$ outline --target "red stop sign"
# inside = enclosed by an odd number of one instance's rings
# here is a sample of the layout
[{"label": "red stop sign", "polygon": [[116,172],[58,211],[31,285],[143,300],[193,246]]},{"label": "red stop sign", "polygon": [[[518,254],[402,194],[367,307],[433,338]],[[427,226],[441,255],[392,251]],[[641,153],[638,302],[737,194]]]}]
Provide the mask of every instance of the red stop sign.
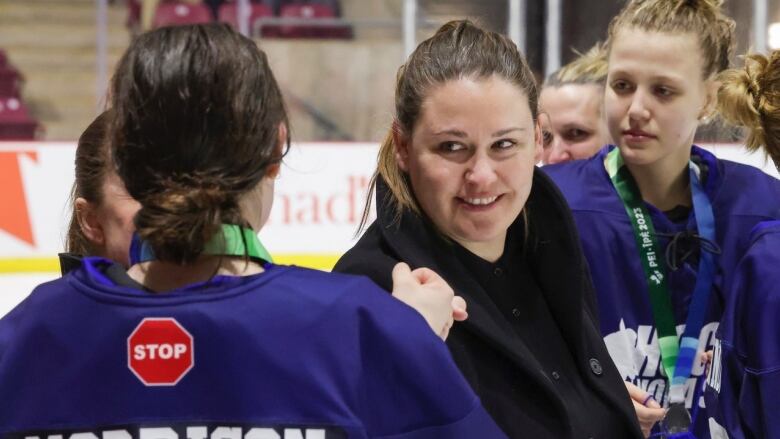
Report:
[{"label": "red stop sign", "polygon": [[128,367],[146,386],[175,386],[179,381],[194,365],[194,346],[193,337],[174,318],[144,318],[127,339],[128,351]]}]

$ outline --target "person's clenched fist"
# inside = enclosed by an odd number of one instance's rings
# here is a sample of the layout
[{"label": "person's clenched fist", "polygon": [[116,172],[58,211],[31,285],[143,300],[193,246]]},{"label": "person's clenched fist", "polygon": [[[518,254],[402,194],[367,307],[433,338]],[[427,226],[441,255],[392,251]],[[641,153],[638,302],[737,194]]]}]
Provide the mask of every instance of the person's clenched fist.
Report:
[{"label": "person's clenched fist", "polygon": [[445,341],[455,320],[460,321],[467,319],[466,302],[462,297],[454,295],[453,289],[435,272],[426,268],[419,268],[412,271],[406,263],[401,262],[395,265],[392,273],[393,285],[393,296],[415,309],[422,315],[436,334]]}]

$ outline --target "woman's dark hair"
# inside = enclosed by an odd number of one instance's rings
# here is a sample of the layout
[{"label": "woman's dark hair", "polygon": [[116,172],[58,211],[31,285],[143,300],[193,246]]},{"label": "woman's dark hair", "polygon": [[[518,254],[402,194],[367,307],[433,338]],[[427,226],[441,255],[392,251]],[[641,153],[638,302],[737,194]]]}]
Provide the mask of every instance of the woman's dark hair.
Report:
[{"label": "woman's dark hair", "polygon": [[75,166],[75,179],[71,195],[71,203],[73,211],[66,238],[66,252],[82,255],[90,255],[95,253],[91,243],[84,235],[79,223],[75,205],[76,198],[82,198],[95,205],[103,203],[103,185],[105,181],[109,166],[108,129],[110,114],[107,110],[98,116],[86,129],[79,138],[76,151]]},{"label": "woman's dark hair", "polygon": [[253,41],[237,33],[224,23],[161,28],[139,36],[121,58],[111,86],[111,102],[114,114],[112,128],[112,150],[119,174],[129,192],[142,206],[135,218],[137,232],[143,240],[149,243],[159,260],[183,264],[194,261],[223,223],[246,224],[239,210],[239,197],[256,187],[271,166],[280,162],[284,154],[278,147],[280,124],[289,125],[281,93],[264,54]]}]

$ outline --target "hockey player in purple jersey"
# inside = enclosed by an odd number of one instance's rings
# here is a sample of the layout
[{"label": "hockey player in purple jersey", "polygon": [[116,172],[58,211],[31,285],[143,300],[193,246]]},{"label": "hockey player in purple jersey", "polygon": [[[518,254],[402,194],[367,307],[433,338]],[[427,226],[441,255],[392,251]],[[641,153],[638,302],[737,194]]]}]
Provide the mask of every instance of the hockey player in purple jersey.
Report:
[{"label": "hockey player in purple jersey", "polygon": [[[728,289],[726,306],[718,330],[712,365],[708,376],[705,397],[712,436],[719,438],[780,438],[780,400],[776,397],[780,392],[780,325],[777,317],[780,312],[780,220],[762,222],[753,229],[744,252]],[[757,54],[746,56],[744,68],[726,71],[720,77],[719,105],[722,113],[730,122],[745,126],[750,132],[747,142],[748,149],[752,151],[763,149],[780,169],[780,120],[776,110],[780,104],[780,50],[768,56]],[[752,192],[750,188],[745,188],[746,193]]]},{"label": "hockey player in purple jersey", "polygon": [[[274,183],[287,142],[287,117],[279,90],[263,54],[254,43],[221,24],[158,29],[135,40],[122,59],[112,83],[111,156],[130,195],[140,203],[128,269],[102,258],[86,258],[79,268],[59,280],[42,285],[0,322],[0,437],[191,438],[354,438],[503,437],[455,366],[447,350],[418,313],[384,293],[367,279],[272,264],[255,233],[268,218]],[[400,265],[395,270],[396,285],[447,297],[438,277]]]},{"label": "hockey player in purple jersey", "polygon": [[[728,67],[735,23],[721,13],[720,2],[706,0],[692,1],[649,0],[630,2],[610,25],[605,112],[610,133],[616,146],[608,146],[592,159],[544,168],[562,190],[572,208],[598,296],[602,333],[611,355],[630,388],[640,387],[665,408],[663,421],[654,430],[682,437],[709,438],[702,391],[705,366],[700,354],[712,349],[726,291],[751,229],[759,222],[774,218],[780,205],[780,182],[754,168],[722,160],[691,144],[698,125],[714,113],[717,92],[716,74]],[[638,416],[648,424],[654,420],[642,405],[652,400],[635,400]]]},{"label": "hockey player in purple jersey", "polygon": [[[127,268],[129,264],[129,248],[134,230],[133,218],[141,206],[129,194],[110,162],[109,151],[110,111],[104,111],[84,130],[77,143],[75,165],[75,179],[71,202],[73,209],[66,240],[66,252],[59,255],[63,275],[79,267],[84,256],[100,256],[111,260]],[[420,312],[433,329],[441,338],[446,339],[454,320],[462,321],[468,316],[464,299],[459,296],[453,297],[449,306],[440,306],[438,300],[430,300],[430,295],[395,288],[393,296]]]}]

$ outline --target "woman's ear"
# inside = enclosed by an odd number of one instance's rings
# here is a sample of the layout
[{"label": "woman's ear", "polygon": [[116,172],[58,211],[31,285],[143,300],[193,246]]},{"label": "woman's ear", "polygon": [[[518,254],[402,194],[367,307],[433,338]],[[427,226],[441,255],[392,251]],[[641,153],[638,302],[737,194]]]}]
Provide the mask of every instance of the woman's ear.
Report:
[{"label": "woman's ear", "polygon": [[534,129],[534,155],[535,163],[540,163],[542,159],[543,155],[543,138],[540,117],[546,117],[546,114],[539,114],[536,121]]},{"label": "woman's ear", "polygon": [[278,127],[277,147],[280,155],[283,154],[286,145],[288,140],[288,135],[289,133],[287,125],[283,122],[281,122]]},{"label": "woman's ear", "polygon": [[403,134],[399,124],[394,120],[392,127],[393,144],[395,149],[395,157],[399,167],[403,172],[408,172],[409,148],[407,137]]},{"label": "woman's ear", "polygon": [[79,226],[84,236],[95,246],[103,246],[105,243],[105,235],[101,224],[99,220],[97,209],[93,204],[82,197],[77,197],[74,202],[75,212]]},{"label": "woman's ear", "polygon": [[705,101],[698,118],[703,123],[707,123],[709,118],[717,111],[717,97],[719,88],[721,83],[714,77],[712,77],[705,81]]},{"label": "woman's ear", "polygon": [[280,173],[281,165],[280,163],[275,163],[268,166],[266,173],[266,177],[271,178],[269,179],[274,179],[278,178]]},{"label": "woman's ear", "polygon": [[[288,129],[285,123],[279,123],[278,132],[276,152],[277,156],[280,157],[284,154],[285,148],[287,144],[288,138]],[[278,162],[273,164],[268,167],[266,173],[266,177],[273,179],[277,178],[279,175],[282,163]]]}]

